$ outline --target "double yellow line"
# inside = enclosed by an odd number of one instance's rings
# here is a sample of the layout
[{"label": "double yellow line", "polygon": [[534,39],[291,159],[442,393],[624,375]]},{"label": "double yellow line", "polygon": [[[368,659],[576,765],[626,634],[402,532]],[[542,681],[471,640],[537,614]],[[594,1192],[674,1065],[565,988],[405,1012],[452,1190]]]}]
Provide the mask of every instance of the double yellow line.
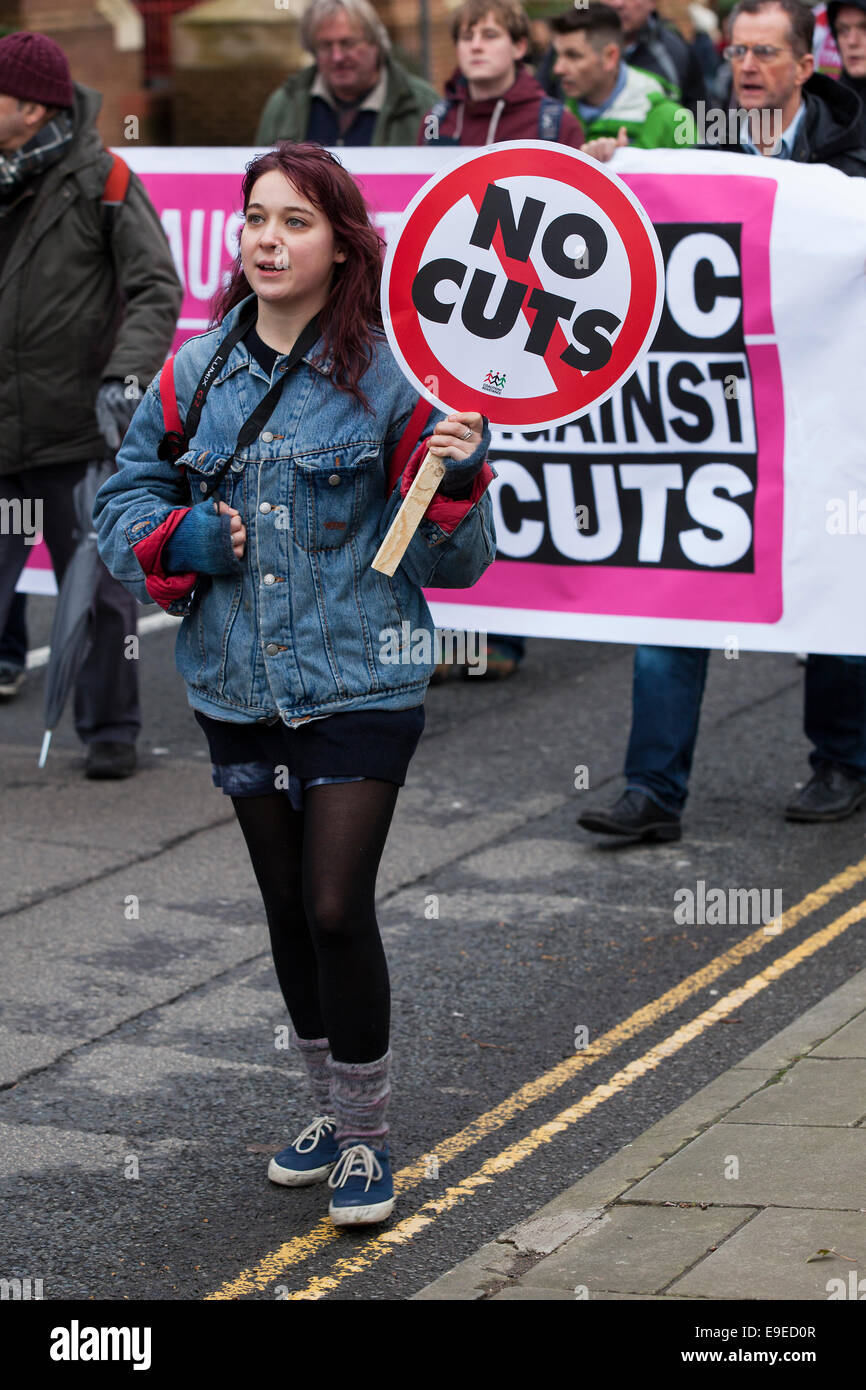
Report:
[{"label": "double yellow line", "polygon": [[[805,940],[654,1047],[552,1119],[482,1164],[479,1169],[364,1245],[354,1254],[337,1260],[330,1275],[312,1279],[304,1288],[286,1295],[291,1300],[321,1299],[348,1279],[400,1247],[476,1190],[510,1169],[604,1101],[610,1099],[852,926],[866,917],[865,900]],[[866,879],[866,858],[842,871],[783,914],[778,932],[770,933],[763,926],[587,1046],[523,1087],[455,1134],[441,1141],[433,1152],[441,1167],[507,1124],[528,1107],[564,1085],[583,1068],[599,1060],[653,1024],[830,901]],[[288,1276],[294,1267],[339,1239],[342,1233],[325,1217],[305,1234],[288,1241],[205,1298],[233,1299],[259,1291]],[[395,1174],[395,1189],[403,1195],[427,1178],[429,1155],[424,1155]]]}]

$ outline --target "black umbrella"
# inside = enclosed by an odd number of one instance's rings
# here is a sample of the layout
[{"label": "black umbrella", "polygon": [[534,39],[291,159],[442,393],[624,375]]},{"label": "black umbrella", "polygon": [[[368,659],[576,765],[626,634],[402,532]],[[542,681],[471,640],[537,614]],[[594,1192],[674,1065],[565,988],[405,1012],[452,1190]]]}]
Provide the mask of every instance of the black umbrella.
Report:
[{"label": "black umbrella", "polygon": [[52,733],[60,720],[67,698],[90,647],[90,625],[102,564],[98,552],[92,517],[93,503],[99,488],[115,471],[114,461],[110,459],[90,462],[84,476],[73,490],[75,521],[74,535],[78,538],[77,547],[69,563],[60,586],[50,641],[50,655],[46,673],[44,717],[45,729],[38,766],[45,766]]}]

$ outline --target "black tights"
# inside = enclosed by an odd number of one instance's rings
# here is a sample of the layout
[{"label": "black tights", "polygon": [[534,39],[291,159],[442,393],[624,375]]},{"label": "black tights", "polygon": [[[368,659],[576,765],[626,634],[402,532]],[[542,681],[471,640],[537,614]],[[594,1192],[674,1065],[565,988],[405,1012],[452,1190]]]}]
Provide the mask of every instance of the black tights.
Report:
[{"label": "black tights", "polygon": [[376,1060],[389,1049],[390,993],[387,964],[375,914],[375,881],[399,788],[392,782],[369,779],[357,782],[318,785],[305,791],[303,813],[294,812],[285,793],[232,799],[265,905],[277,978],[297,1035],[307,1039],[328,1037],[334,1060],[361,1063]]}]

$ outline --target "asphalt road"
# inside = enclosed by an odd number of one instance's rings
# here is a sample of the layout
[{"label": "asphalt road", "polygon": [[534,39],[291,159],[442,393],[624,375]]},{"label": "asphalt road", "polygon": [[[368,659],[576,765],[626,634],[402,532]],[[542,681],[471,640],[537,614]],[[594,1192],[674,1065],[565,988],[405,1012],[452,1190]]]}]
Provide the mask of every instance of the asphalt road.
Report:
[{"label": "asphalt road", "polygon": [[[776,936],[751,923],[684,924],[675,920],[676,893],[696,886],[780,890],[785,913],[866,854],[863,813],[836,826],[787,825],[780,811],[808,770],[802,728],[802,670],[790,655],[713,656],[683,841],[641,848],[603,843],[575,827],[578,810],[616,796],[630,712],[631,648],[534,640],[519,676],[500,684],[458,681],[428,692],[428,725],[400,801],[380,880],[380,921],[392,971],[393,1097],[389,1116],[394,1167],[405,1175],[388,1242],[378,1228],[335,1236],[328,1226],[326,1186],[288,1191],[267,1182],[267,1161],[312,1114],[297,1063],[279,1044],[286,1017],[272,970],[262,909],[230,803],[211,787],[204,744],[173,666],[170,631],[141,638],[142,770],[128,783],[89,783],[68,713],[44,771],[37,770],[43,677],[35,671],[17,701],[1,707],[0,982],[0,1277],[42,1278],[45,1299],[200,1300],[209,1295],[249,1299],[404,1300],[500,1232],[546,1203],[861,968],[863,924],[846,931],[733,1014],[544,1141],[528,1136],[859,900],[858,886],[833,891]],[[52,600],[31,600],[32,646],[47,640]],[[758,932],[757,950],[720,962],[715,979],[692,977]],[[600,1056],[579,1058],[581,1043],[604,1041]],[[574,788],[578,766],[586,766],[589,788]],[[676,1000],[662,998],[683,980],[692,982]]]}]

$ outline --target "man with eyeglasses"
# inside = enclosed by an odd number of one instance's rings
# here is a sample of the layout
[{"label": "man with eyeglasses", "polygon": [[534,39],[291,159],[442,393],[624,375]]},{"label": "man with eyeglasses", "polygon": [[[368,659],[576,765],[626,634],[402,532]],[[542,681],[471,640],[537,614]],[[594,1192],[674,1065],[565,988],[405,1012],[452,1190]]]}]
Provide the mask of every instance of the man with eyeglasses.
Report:
[{"label": "man with eyeglasses", "polygon": [[[813,14],[798,0],[741,0],[732,12],[731,42],[725,53],[732,65],[734,99],[742,112],[739,139],[725,146],[729,152],[828,164],[852,176],[866,176],[866,152],[859,133],[860,103],[855,93],[824,75],[813,73]],[[577,823],[587,830],[651,842],[680,839],[680,817],[686,802],[709,655],[706,650],[681,647],[638,646],[635,656],[631,733],[625,761],[626,791],[610,809],[584,812]],[[784,809],[787,820],[816,822],[844,820],[866,804],[866,656],[810,654],[806,664],[804,730],[813,747],[810,760],[814,775]],[[593,154],[606,160],[613,152],[593,150]]]},{"label": "man with eyeglasses", "polygon": [[861,103],[861,136],[866,144],[866,0],[830,0],[827,10],[829,26],[838,47],[843,67],[839,78],[840,84],[856,94]]},{"label": "man with eyeglasses", "polygon": [[300,36],[305,49],[315,58],[315,63],[290,76],[266,101],[256,135],[256,144],[267,145],[283,140],[310,141],[326,146],[413,146],[422,116],[439,100],[437,90],[393,59],[388,32],[368,0],[312,0],[300,20]]},{"label": "man with eyeglasses", "polygon": [[814,22],[811,11],[797,0],[741,0],[732,13],[731,42],[723,52],[732,65],[734,105],[749,114],[740,123],[739,139],[720,148],[811,163],[826,163],[849,175],[866,176],[866,156],[860,127],[862,112],[859,96],[822,74],[815,73],[812,46]]}]

